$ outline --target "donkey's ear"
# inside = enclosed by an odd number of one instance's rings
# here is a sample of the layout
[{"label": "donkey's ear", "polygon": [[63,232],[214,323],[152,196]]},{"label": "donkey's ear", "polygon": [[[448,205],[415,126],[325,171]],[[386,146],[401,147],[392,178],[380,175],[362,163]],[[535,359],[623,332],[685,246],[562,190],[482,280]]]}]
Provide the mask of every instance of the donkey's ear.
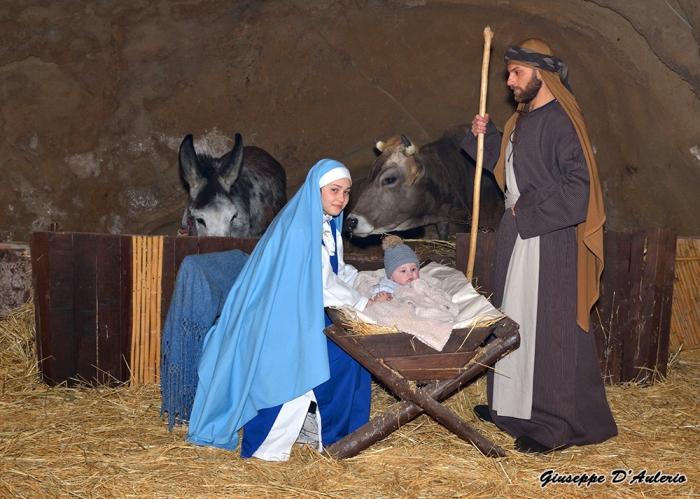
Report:
[{"label": "donkey's ear", "polygon": [[222,158],[222,163],[220,167],[219,174],[221,181],[226,189],[227,191],[235,183],[240,173],[243,162],[243,147],[241,134],[236,133],[234,146],[232,150]]},{"label": "donkey's ear", "polygon": [[188,134],[183,140],[179,149],[179,166],[181,175],[188,185],[190,194],[191,194],[199,188],[202,182],[202,177],[196,153],[194,147],[192,134]]}]

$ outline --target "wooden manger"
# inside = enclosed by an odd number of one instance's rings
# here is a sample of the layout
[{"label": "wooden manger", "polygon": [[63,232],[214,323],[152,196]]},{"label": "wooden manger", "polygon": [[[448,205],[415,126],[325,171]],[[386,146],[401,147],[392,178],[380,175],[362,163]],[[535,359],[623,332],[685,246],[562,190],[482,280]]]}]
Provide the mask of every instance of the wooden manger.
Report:
[{"label": "wooden manger", "polygon": [[465,386],[478,375],[504,355],[518,347],[520,339],[517,324],[507,317],[490,326],[453,330],[449,340],[440,353],[405,333],[395,333],[364,335],[352,332],[345,327],[341,316],[337,311],[328,310],[334,323],[323,332],[364,367],[398,397],[402,399],[401,403],[395,405],[354,432],[325,449],[327,454],[340,458],[352,457],[390,434],[424,412],[461,438],[471,443],[485,455],[491,457],[505,457],[505,451],[486,438],[440,403],[449,396]]}]

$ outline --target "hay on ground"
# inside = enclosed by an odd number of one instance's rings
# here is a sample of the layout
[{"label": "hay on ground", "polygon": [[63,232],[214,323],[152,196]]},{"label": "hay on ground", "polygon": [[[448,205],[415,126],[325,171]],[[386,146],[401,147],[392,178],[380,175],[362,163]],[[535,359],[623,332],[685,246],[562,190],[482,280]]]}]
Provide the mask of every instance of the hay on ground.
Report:
[{"label": "hay on ground", "polygon": [[[513,451],[512,438],[473,417],[472,406],[485,402],[485,381],[482,377],[447,401],[445,405],[509,453],[505,459],[486,458],[424,414],[352,459],[341,461],[324,457],[308,447],[295,447],[289,462],[277,463],[240,459],[238,452],[189,445],[185,440],[186,428],[179,426],[170,434],[160,416],[160,393],[157,385],[109,387],[51,388],[41,382],[36,368],[32,308],[28,306],[0,320],[2,390],[0,394],[0,497],[27,498],[200,498],[237,497],[380,498],[487,498],[538,497],[557,498],[577,496],[601,498],[694,497],[700,495],[700,412],[698,405],[700,386],[700,349],[673,356],[666,381],[649,386],[630,384],[608,387],[607,394],[621,434],[600,445],[574,448],[544,456],[525,456]],[[540,477],[549,470],[569,478],[585,473],[603,475],[607,481],[587,486],[553,483],[542,489]],[[372,413],[379,414],[397,401],[381,387],[374,384]],[[628,471],[653,477],[658,472],[686,483],[659,484],[635,483]],[[619,483],[611,483],[615,469],[629,475]]]}]

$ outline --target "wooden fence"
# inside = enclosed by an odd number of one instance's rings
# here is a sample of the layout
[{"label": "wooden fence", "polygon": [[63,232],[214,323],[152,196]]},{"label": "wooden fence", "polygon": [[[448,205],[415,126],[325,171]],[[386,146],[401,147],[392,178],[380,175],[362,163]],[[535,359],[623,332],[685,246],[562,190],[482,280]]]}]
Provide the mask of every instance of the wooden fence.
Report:
[{"label": "wooden fence", "polygon": [[[130,381],[159,381],[151,356],[158,354],[159,346],[155,345],[165,321],[180,264],[187,255],[239,249],[247,253],[253,250],[257,240],[211,237],[162,237],[150,250],[133,236],[84,233],[36,232],[30,236],[36,311],[37,348],[43,379],[50,384],[75,384],[77,380],[103,384]],[[673,230],[655,229],[650,231],[605,233],[605,270],[602,277],[601,296],[593,310],[592,323],[598,346],[601,369],[607,382],[651,381],[666,373],[673,283],[676,234]],[[495,244],[495,233],[479,235],[474,270],[475,283],[484,294],[490,294],[491,266]],[[466,270],[470,234],[457,234],[457,269]],[[139,359],[132,350],[132,339],[135,335],[144,346],[148,345],[148,364]]]},{"label": "wooden fence", "polygon": [[[629,382],[650,382],[666,375],[674,282],[676,231],[671,229],[653,229],[645,231],[625,232],[605,231],[604,236],[604,250],[605,266],[601,279],[600,297],[593,308],[591,316],[592,333],[596,335],[601,371],[607,383]],[[496,233],[479,234],[474,271],[475,285],[488,296],[491,289],[491,266],[496,239]],[[466,270],[469,247],[469,234],[457,234],[457,244],[456,267],[462,271]]]},{"label": "wooden fence", "polygon": [[[45,381],[52,385],[63,383],[72,385],[79,381],[104,384],[128,381],[138,361],[132,358],[133,315],[149,309],[148,320],[164,326],[180,263],[187,255],[239,249],[250,254],[258,239],[241,239],[210,237],[162,237],[162,254],[156,256],[161,260],[160,295],[154,303],[159,312],[159,317],[151,317],[152,304],[134,303],[145,296],[134,279],[146,280],[152,275],[146,272],[152,253],[147,252],[139,258],[134,259],[135,236],[86,233],[37,232],[30,235],[30,242],[35,296],[37,347],[41,371]],[[149,367],[139,363],[145,370],[137,380],[147,381]]]}]

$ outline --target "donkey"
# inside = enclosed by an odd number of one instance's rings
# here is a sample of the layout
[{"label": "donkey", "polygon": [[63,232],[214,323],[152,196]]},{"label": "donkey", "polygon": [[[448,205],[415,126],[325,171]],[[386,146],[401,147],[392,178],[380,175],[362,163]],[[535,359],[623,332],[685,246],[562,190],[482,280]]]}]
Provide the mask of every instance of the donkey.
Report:
[{"label": "donkey", "polygon": [[260,237],[286,202],[286,173],[282,166],[267,152],[255,146],[243,147],[241,135],[236,133],[233,149],[220,158],[214,158],[207,154],[196,154],[192,136],[187,134],[179,148],[179,169],[189,195],[183,216],[181,234],[201,236]]}]

